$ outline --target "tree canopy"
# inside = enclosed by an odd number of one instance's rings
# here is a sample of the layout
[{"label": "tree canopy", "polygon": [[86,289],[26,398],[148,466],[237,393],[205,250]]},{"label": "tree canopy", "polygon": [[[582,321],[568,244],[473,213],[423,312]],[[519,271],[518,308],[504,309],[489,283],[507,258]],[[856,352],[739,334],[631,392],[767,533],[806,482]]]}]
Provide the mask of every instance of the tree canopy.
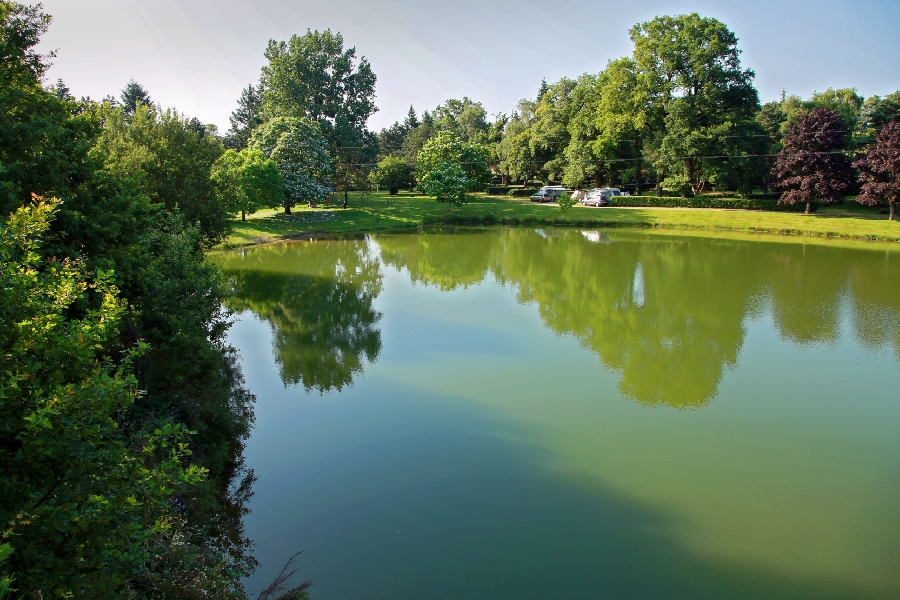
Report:
[{"label": "tree canopy", "polygon": [[282,181],[283,204],[286,214],[290,214],[290,209],[298,203],[305,202],[312,204],[324,201],[331,192],[329,178],[332,171],[330,158],[326,150],[326,142],[317,124],[305,118],[287,117],[277,117],[268,121],[256,129],[251,138],[249,147],[260,152],[278,166]]},{"label": "tree canopy", "polygon": [[877,135],[875,145],[869,149],[868,153],[853,165],[860,170],[861,193],[857,197],[858,202],[871,205],[884,204],[889,204],[889,219],[893,221],[895,214],[895,206],[900,199],[900,122],[890,120]]},{"label": "tree canopy", "polygon": [[852,177],[850,162],[842,152],[846,146],[847,135],[839,116],[835,111],[819,107],[810,113],[799,116],[795,122],[789,126],[789,132],[784,138],[784,147],[777,157],[774,173],[777,178],[777,187],[784,189],[780,202],[788,204],[802,203],[806,205],[807,215],[811,212],[813,204],[839,202],[848,188]]}]

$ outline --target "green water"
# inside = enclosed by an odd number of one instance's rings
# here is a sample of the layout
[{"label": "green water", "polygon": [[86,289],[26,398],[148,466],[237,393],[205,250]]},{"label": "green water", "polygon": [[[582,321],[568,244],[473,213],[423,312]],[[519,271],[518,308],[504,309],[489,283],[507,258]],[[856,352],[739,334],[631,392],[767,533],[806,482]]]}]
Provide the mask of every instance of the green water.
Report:
[{"label": "green water", "polygon": [[215,255],[235,289],[232,304],[239,316],[230,339],[240,351],[248,385],[258,397],[256,426],[245,454],[258,479],[245,523],[263,567],[246,584],[257,592],[295,551],[304,550],[298,575],[312,578],[314,599],[449,598],[900,598],[900,254],[882,246],[812,244],[792,239],[733,239],[620,231],[492,229],[367,237],[355,240],[283,243]]}]

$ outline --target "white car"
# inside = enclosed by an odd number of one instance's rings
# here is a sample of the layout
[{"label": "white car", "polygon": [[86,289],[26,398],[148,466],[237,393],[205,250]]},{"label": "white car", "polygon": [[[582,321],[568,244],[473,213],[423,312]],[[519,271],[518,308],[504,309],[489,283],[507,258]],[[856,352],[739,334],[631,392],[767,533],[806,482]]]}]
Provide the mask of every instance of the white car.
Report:
[{"label": "white car", "polygon": [[531,202],[555,202],[560,194],[571,191],[569,189],[562,186],[545,186],[529,198]]}]

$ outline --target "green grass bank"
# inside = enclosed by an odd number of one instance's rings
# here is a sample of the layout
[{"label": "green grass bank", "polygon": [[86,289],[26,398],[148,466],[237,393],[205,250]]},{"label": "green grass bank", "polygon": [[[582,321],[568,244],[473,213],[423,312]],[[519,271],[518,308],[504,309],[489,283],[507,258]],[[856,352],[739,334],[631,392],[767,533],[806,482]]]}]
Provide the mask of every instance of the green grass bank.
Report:
[{"label": "green grass bank", "polygon": [[852,203],[822,208],[812,216],[794,212],[729,209],[638,207],[607,207],[599,208],[576,206],[562,213],[556,205],[531,203],[527,198],[523,199],[475,194],[467,205],[450,209],[429,197],[404,193],[392,197],[384,193],[350,193],[347,210],[339,206],[315,208],[296,207],[291,215],[285,215],[282,210],[265,210],[248,217],[246,221],[235,221],[232,233],[221,246],[226,248],[268,242],[286,238],[405,229],[439,224],[484,225],[561,226],[600,228],[623,227],[740,232],[888,242],[900,242],[900,222],[891,222],[877,210]]}]

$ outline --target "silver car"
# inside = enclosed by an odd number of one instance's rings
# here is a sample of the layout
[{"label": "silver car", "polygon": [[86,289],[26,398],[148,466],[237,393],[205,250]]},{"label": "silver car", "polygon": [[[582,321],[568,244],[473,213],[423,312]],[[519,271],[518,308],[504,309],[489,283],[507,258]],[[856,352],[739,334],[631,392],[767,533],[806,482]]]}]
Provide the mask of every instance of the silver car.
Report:
[{"label": "silver car", "polygon": [[608,195],[605,195],[602,188],[596,188],[586,192],[585,196],[581,203],[585,206],[593,206],[597,207],[608,206],[609,202],[608,199]]}]

